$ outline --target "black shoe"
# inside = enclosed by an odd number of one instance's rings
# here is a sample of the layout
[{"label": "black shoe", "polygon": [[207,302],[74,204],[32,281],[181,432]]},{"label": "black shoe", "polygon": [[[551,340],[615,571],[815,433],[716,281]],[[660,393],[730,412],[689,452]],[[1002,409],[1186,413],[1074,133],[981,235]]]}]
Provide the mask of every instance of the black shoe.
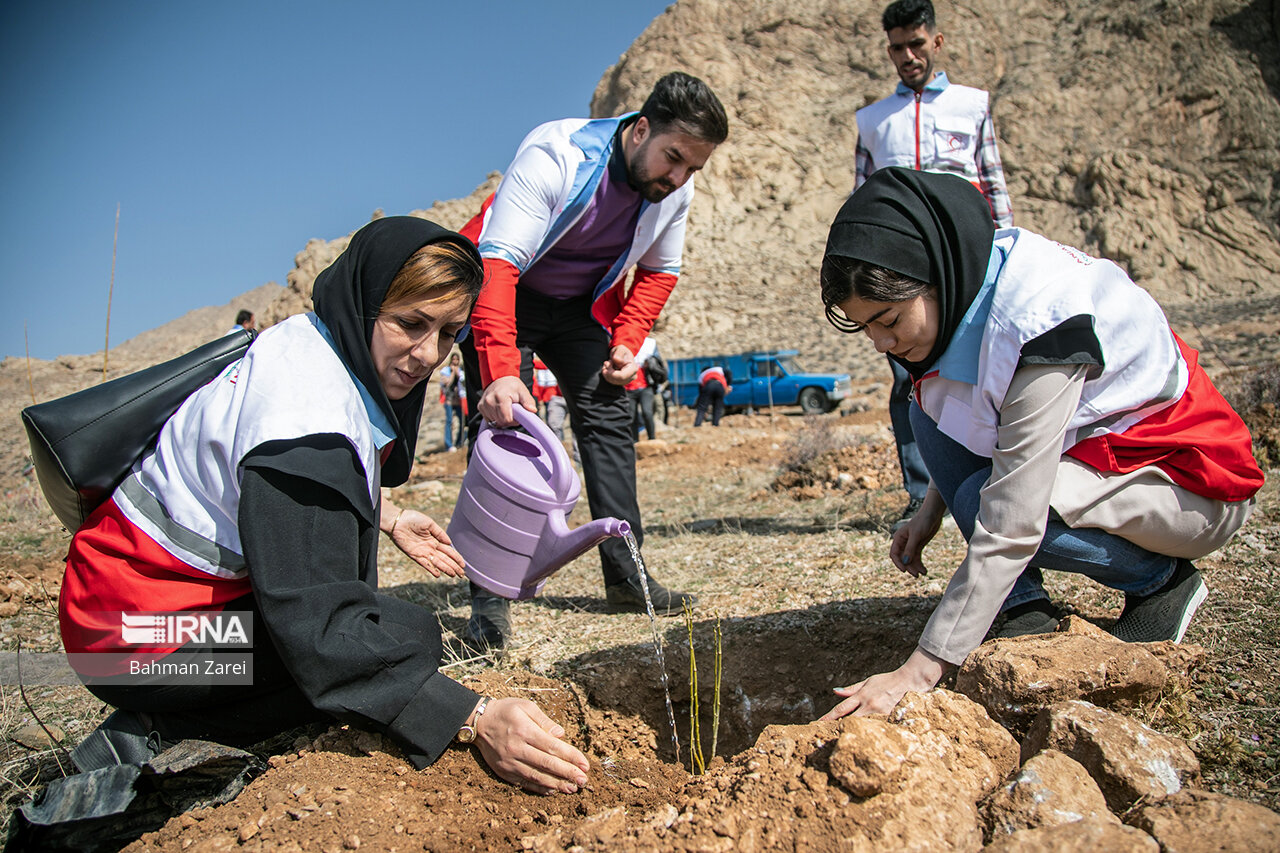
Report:
[{"label": "black shoe", "polygon": [[[607,606],[608,611],[614,613],[631,612],[647,613],[645,598],[639,572],[622,581],[607,585],[605,589]],[[677,615],[682,613],[685,600],[692,606],[697,603],[697,598],[690,594],[672,591],[655,580],[652,576],[647,576],[647,582],[650,599],[656,615]]]},{"label": "black shoe", "polygon": [[136,711],[116,710],[110,715],[71,752],[72,761],[81,773],[113,766],[144,764],[163,751],[165,745],[160,736],[153,728],[150,715]]},{"label": "black shoe", "polygon": [[465,628],[462,642],[470,650],[480,654],[485,654],[505,648],[511,629],[509,613],[510,602],[473,584],[471,584],[471,615]]},{"label": "black shoe", "polygon": [[993,630],[993,638],[1008,638],[1036,634],[1050,633],[1056,630],[1062,618],[1062,613],[1046,598],[1039,598],[1010,608],[999,615]]},{"label": "black shoe", "polygon": [[908,523],[915,514],[919,511],[923,504],[923,498],[918,498],[912,497],[899,518],[891,527],[890,532],[891,536]]},{"label": "black shoe", "polygon": [[1170,640],[1180,643],[1197,608],[1207,598],[1207,589],[1198,570],[1189,560],[1179,559],[1173,575],[1163,587],[1149,596],[1141,597],[1126,595],[1124,610],[1112,630],[1113,635],[1126,642],[1156,642]]}]

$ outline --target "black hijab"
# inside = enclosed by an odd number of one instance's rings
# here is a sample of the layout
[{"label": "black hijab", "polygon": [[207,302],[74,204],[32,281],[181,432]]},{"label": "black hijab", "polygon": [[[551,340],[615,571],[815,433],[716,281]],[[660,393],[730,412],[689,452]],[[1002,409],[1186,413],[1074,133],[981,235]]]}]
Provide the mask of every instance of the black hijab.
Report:
[{"label": "black hijab", "polygon": [[372,221],[354,234],[346,250],[315,279],[312,296],[315,312],[330,330],[341,358],[397,428],[395,444],[382,469],[382,485],[395,486],[405,482],[411,468],[428,381],[424,380],[400,400],[392,401],[385,394],[371,357],[370,346],[374,325],[391,282],[410,257],[423,246],[442,241],[453,242],[481,261],[476,248],[469,240],[430,221],[411,216],[393,216]]},{"label": "black hijab", "polygon": [[938,302],[939,336],[928,356],[922,362],[910,362],[890,356],[918,378],[941,356],[984,282],[995,230],[986,198],[969,182],[957,176],[894,167],[877,170],[843,205],[832,224],[824,255],[859,260],[897,272],[928,284]]}]

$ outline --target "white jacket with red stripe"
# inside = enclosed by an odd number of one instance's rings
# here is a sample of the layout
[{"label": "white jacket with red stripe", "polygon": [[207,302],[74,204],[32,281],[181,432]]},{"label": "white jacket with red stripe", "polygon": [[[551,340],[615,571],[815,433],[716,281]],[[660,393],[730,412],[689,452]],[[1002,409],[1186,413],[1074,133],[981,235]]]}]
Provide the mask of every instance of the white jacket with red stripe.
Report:
[{"label": "white jacket with red stripe", "polygon": [[900,84],[894,94],[857,111],[856,118],[860,141],[869,152],[876,169],[894,166],[960,175],[976,185],[980,180],[976,157],[980,128],[989,110],[989,94],[983,90],[951,83],[939,86],[932,83],[916,94]]},{"label": "white jacket with red stripe", "polygon": [[985,282],[936,365],[915,384],[916,401],[940,430],[979,456],[992,457],[1006,395],[1026,345],[1072,318],[1086,318],[1096,339],[1101,362],[1090,367],[1080,400],[1066,430],[1061,451],[1099,470],[1121,473],[1152,465],[1165,472],[1174,482],[1199,495],[1225,501],[1245,500],[1262,485],[1262,475],[1252,456],[1249,431],[1199,367],[1195,352],[1176,337],[1155,300],[1116,265],[1020,228],[998,230]]},{"label": "white jacket with red stripe", "polygon": [[699,375],[698,381],[699,385],[703,385],[710,381],[714,381],[718,382],[728,390],[729,384],[724,371],[720,366],[712,366],[702,371]]},{"label": "white jacket with red stripe", "polygon": [[1113,262],[1096,258],[1021,228],[998,230],[994,247],[1004,260],[995,276],[990,275],[936,366],[917,385],[917,398],[924,412],[939,425],[940,430],[979,456],[992,456],[1004,398],[1025,344],[1076,316],[1088,315],[1107,362],[1086,383],[1080,405],[1068,428],[1063,450],[1088,437],[1111,432],[1119,433],[1178,399],[1188,385],[1188,370],[1160,306]]},{"label": "white jacket with red stripe", "polygon": [[[112,497],[126,519],[185,565],[215,577],[243,578],[245,569],[237,524],[241,460],[253,449],[266,442],[330,433],[346,436],[364,463],[372,505],[378,505],[380,479],[379,444],[387,441],[373,426],[358,388],[341,360],[319,330],[314,314],[297,315],[263,332],[242,359],[188,399],[162,429],[155,450],[144,458]],[[305,375],[299,375],[298,365],[305,365]]]}]

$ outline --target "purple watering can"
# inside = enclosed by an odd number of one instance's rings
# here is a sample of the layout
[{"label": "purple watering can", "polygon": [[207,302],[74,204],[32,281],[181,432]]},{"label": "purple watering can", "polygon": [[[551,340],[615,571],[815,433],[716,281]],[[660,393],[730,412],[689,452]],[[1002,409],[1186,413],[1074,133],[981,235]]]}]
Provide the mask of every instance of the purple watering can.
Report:
[{"label": "purple watering can", "polygon": [[551,574],[590,548],[612,536],[623,536],[631,531],[628,522],[614,518],[600,518],[570,531],[565,520],[579,497],[581,485],[562,444],[538,416],[518,406],[512,406],[513,415],[529,436],[511,429],[494,428],[485,423],[478,434],[447,532],[455,548],[464,557],[469,580],[504,598],[521,600],[535,597]]}]

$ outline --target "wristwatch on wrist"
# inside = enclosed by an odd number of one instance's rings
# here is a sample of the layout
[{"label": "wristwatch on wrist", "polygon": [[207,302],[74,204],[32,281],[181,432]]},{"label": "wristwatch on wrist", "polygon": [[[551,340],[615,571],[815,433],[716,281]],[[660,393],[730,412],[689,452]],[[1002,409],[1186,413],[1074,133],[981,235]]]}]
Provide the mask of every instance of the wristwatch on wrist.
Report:
[{"label": "wristwatch on wrist", "polygon": [[455,740],[460,743],[467,744],[474,742],[477,736],[476,725],[480,716],[484,713],[488,704],[491,700],[491,697],[483,696],[477,705],[469,723],[465,723],[458,731],[455,736]]}]

